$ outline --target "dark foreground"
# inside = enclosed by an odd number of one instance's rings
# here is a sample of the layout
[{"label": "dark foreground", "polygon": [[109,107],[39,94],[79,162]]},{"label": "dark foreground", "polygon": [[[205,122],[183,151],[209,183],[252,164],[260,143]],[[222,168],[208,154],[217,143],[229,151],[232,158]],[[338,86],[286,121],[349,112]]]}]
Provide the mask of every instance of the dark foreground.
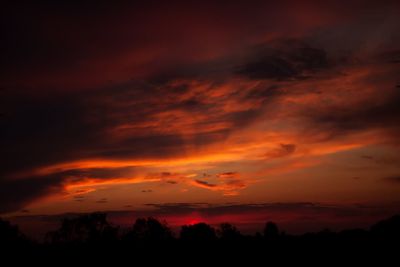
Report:
[{"label": "dark foreground", "polygon": [[308,263],[323,266],[334,264],[347,265],[351,263],[356,265],[363,264],[373,264],[379,266],[398,266],[400,254],[400,215],[395,216],[377,223],[367,230],[361,229],[353,229],[336,232],[325,230],[319,232],[300,235],[289,235],[279,231],[277,225],[271,222],[266,223],[264,231],[253,235],[243,235],[232,224],[222,224],[216,229],[204,223],[182,226],[179,235],[175,235],[166,224],[152,218],[138,219],[129,230],[123,231],[107,221],[106,214],[94,213],[70,219],[64,219],[59,229],[48,233],[44,242],[37,242],[26,237],[14,226],[0,219],[0,240],[2,259],[12,260],[12,266],[19,262],[50,264],[54,266],[60,265],[91,264],[104,263],[110,261],[117,265],[136,265],[133,263],[160,264],[181,264],[190,265],[220,263],[224,265],[241,263],[247,266],[267,265],[272,262],[301,264]]}]

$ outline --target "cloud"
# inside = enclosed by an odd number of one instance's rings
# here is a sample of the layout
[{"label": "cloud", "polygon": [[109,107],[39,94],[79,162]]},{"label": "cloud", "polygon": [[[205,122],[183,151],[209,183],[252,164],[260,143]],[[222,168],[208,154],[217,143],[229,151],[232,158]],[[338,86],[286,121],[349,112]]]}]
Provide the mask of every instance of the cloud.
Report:
[{"label": "cloud", "polygon": [[[25,91],[9,91],[5,93],[6,104],[4,107],[7,111],[2,124],[6,130],[0,133],[5,156],[0,171],[1,177],[13,177],[21,173],[26,173],[23,179],[28,180],[36,176],[32,171],[53,168],[55,177],[54,186],[61,192],[66,182],[78,183],[90,178],[100,180],[129,179],[145,172],[143,168],[123,163],[138,160],[161,161],[170,161],[184,157],[220,153],[215,145],[224,143],[228,149],[237,145],[232,137],[260,122],[273,125],[277,120],[285,120],[294,116],[305,118],[307,123],[297,125],[305,130],[305,136],[313,136],[314,132],[328,134],[331,138],[372,129],[384,129],[391,134],[393,142],[398,130],[398,96],[396,92],[372,105],[367,102],[359,105],[351,105],[345,101],[334,105],[322,105],[318,102],[307,105],[301,104],[302,99],[316,95],[314,90],[308,92],[308,85],[320,82],[317,78],[313,81],[305,80],[292,85],[295,90],[291,91],[281,85],[267,85],[265,81],[259,81],[256,86],[249,81],[227,79],[219,83],[208,80],[196,81],[190,80],[170,81],[162,85],[154,85],[148,82],[128,82],[96,89],[92,92],[86,91],[57,95],[35,96]],[[235,178],[231,182],[198,180],[209,184],[195,182],[191,185],[232,195],[247,187],[249,183],[246,178],[239,179]],[[20,204],[15,204],[17,209],[54,191],[53,184],[32,183],[33,190],[37,195],[30,197],[21,196]],[[289,156],[296,152],[297,148],[296,140],[290,140],[265,153],[266,158],[280,158]],[[99,158],[98,167],[81,166],[77,168],[67,168],[65,173],[57,170],[57,166],[74,162],[89,161]],[[172,171],[152,177],[173,184],[189,179]],[[122,162],[118,168],[101,167],[105,161]],[[320,71],[317,67],[313,69],[303,62],[304,72]],[[328,87],[322,97],[335,99]],[[290,100],[284,111],[273,109]],[[243,137],[251,140],[253,134],[249,130]],[[12,196],[4,196],[4,203],[11,203]],[[11,183],[5,181],[3,187],[12,189]],[[7,211],[12,211],[8,204],[4,204]],[[280,84],[286,81],[273,81]],[[163,98],[153,97],[162,94]]]},{"label": "cloud", "polygon": [[[66,189],[71,196],[92,192],[92,185],[156,181],[169,184],[191,185],[229,195],[237,194],[251,183],[251,179],[241,171],[242,163],[254,160],[254,169],[262,168],[257,161],[262,153],[267,158],[285,158],[294,154],[302,156],[303,150],[335,151],[328,142],[334,139],[348,141],[348,148],[373,143],[398,144],[399,125],[398,60],[398,17],[391,5],[374,4],[362,6],[346,3],[345,12],[341,4],[303,4],[299,6],[293,2],[271,3],[260,1],[250,4],[245,1],[223,4],[212,2],[173,2],[160,4],[144,3],[105,5],[93,5],[69,3],[28,5],[23,13],[17,4],[8,3],[2,8],[1,37],[0,48],[4,55],[0,63],[0,127],[0,146],[2,150],[0,172],[0,213],[16,211],[33,202],[53,194],[65,194]],[[375,139],[353,137],[349,142],[346,137],[371,131],[384,131],[375,135]],[[200,170],[218,175],[194,180],[192,175]],[[237,165],[241,173],[224,172],[227,162]],[[305,159],[293,168],[306,165]]]},{"label": "cloud", "polygon": [[296,145],[294,144],[280,144],[279,147],[278,147],[267,152],[265,155],[266,158],[279,158],[288,156],[292,154],[296,151]]},{"label": "cloud", "polygon": [[8,180],[0,180],[0,213],[5,213],[19,210],[23,208],[29,203],[33,201],[38,200],[50,194],[58,193],[62,192],[63,187],[62,186],[61,181],[58,180],[56,175],[48,175],[50,176],[32,177],[28,179]]},{"label": "cloud", "polygon": [[181,173],[169,172],[162,172],[160,173],[148,173],[146,176],[146,178],[151,179],[157,179],[164,183],[172,185],[175,185],[179,183],[180,182],[184,182],[190,177],[194,175],[190,174]]},{"label": "cloud", "polygon": [[214,191],[221,191],[226,196],[234,196],[239,195],[239,191],[242,190],[247,187],[247,183],[243,180],[235,179],[229,179],[221,181],[218,183],[211,183],[207,181],[197,179],[193,181],[192,185],[202,188]]},{"label": "cloud", "polygon": [[203,210],[208,213],[213,214],[217,214],[221,212],[239,212],[255,211],[263,209],[284,211],[302,209],[319,209],[323,208],[330,209],[335,209],[335,206],[332,207],[310,202],[292,202],[282,203],[279,202],[275,203],[268,203],[246,204],[222,204],[200,203],[162,203],[158,204],[152,203],[146,205],[154,207],[158,210],[163,212],[167,211],[170,212],[176,211],[174,212],[191,211],[198,210]]},{"label": "cloud", "polygon": [[217,187],[217,185],[215,184],[210,183],[206,181],[200,180],[195,180],[195,183],[202,187],[211,188]]},{"label": "cloud", "polygon": [[86,197],[81,195],[78,195],[73,197],[74,199],[74,201],[81,202],[85,201],[85,199]]},{"label": "cloud", "polygon": [[226,172],[222,173],[216,174],[216,177],[222,179],[228,179],[237,177],[239,175],[238,172]]},{"label": "cloud", "polygon": [[107,198],[104,198],[97,200],[96,203],[105,204],[103,203],[108,203],[108,199]]},{"label": "cloud", "polygon": [[[94,191],[96,186],[100,185],[124,183],[134,183],[143,179],[132,174],[132,167],[124,167],[122,168],[101,168],[73,169],[34,176],[29,176],[21,178],[9,179],[0,180],[0,190],[1,196],[0,213],[5,213],[18,210],[33,202],[49,196],[56,196],[58,195],[71,196],[75,201],[82,202],[86,199],[85,195]],[[106,203],[106,198],[98,200],[97,203]],[[143,180],[151,181],[150,177]]]},{"label": "cloud", "polygon": [[[36,87],[56,87],[65,89],[78,87],[91,88],[115,79],[127,80],[132,77],[139,78],[156,73],[174,73],[171,69],[178,68],[188,62],[194,63],[217,57],[221,54],[230,53],[254,40],[258,40],[282,31],[287,36],[291,36],[300,31],[314,28],[324,23],[315,17],[306,22],[298,12],[294,12],[288,3],[267,3],[263,1],[256,1],[249,5],[245,0],[224,5],[210,1],[204,2],[196,1],[184,2],[177,0],[167,4],[154,5],[153,1],[138,3],[116,3],[111,6],[82,3],[76,4],[63,2],[57,5],[40,3],[25,7],[30,11],[23,15],[19,10],[19,5],[9,2],[3,8],[4,26],[1,32],[3,39],[0,49],[6,53],[0,66],[2,75],[1,79],[14,84],[32,85]],[[313,13],[326,14],[327,8],[315,5],[311,10],[303,9],[303,13]],[[39,19],[34,15],[41,11],[55,16],[44,16]],[[173,11],[173,17],[166,14]],[[154,67],[154,59],[158,63]],[[52,23],[56,18],[58,23]]]},{"label": "cloud", "polygon": [[361,158],[362,158],[369,161],[374,163],[378,165],[394,166],[398,166],[399,162],[399,161],[398,157],[388,154],[386,155],[376,155],[378,156],[362,155]]},{"label": "cloud", "polygon": [[84,195],[91,192],[95,190],[96,189],[90,188],[82,188],[84,189],[79,189],[74,191],[73,193],[75,196],[75,198],[80,198],[85,196],[82,195]]},{"label": "cloud", "polygon": [[335,106],[328,106],[325,108],[318,108],[318,110],[311,107],[306,108],[305,111],[314,128],[329,133],[332,137],[369,130],[383,130],[386,134],[385,140],[392,143],[398,143],[394,137],[398,135],[400,128],[399,129],[400,108],[398,104],[400,100],[400,93],[398,90],[391,89],[382,96],[377,96],[364,102],[353,105],[345,105],[346,109]]},{"label": "cloud", "polygon": [[147,190],[143,190],[140,192],[145,193],[151,193],[154,191],[150,189],[145,189]]},{"label": "cloud", "polygon": [[209,206],[209,204],[207,203],[203,203],[199,202],[201,203],[147,203],[145,204],[146,206],[155,208],[158,211],[163,214],[167,214],[169,213],[173,214],[191,212],[196,209]]},{"label": "cloud", "polygon": [[273,46],[269,45],[259,49],[258,53],[254,56],[254,60],[239,67],[236,73],[249,78],[258,80],[263,79],[269,79],[281,81],[284,80],[297,80],[306,78],[313,73],[327,68],[329,64],[326,53],[324,50],[312,47],[298,40],[288,40],[279,43]]},{"label": "cloud", "polygon": [[261,99],[264,101],[273,99],[278,96],[283,94],[284,92],[280,86],[276,84],[272,85],[268,85],[261,83],[259,85],[254,87],[255,88],[251,88],[245,96],[244,99],[248,101],[260,100]]},{"label": "cloud", "polygon": [[394,184],[400,184],[400,176],[390,176],[382,178],[383,181]]}]

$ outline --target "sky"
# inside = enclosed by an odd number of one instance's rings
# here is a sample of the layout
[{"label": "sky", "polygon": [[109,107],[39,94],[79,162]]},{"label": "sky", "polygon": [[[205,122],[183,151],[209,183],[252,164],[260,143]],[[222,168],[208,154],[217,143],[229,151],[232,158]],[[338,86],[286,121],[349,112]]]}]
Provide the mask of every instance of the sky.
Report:
[{"label": "sky", "polygon": [[213,224],[228,221],[248,229],[269,220],[275,220],[293,231],[330,227],[362,226],[400,211],[400,6],[398,1],[182,1],[151,1],[5,1],[0,10],[0,148],[0,215],[30,225],[32,221],[45,222],[63,215],[99,211],[107,211],[116,223],[130,225],[137,216],[153,216],[167,220],[173,226],[203,221]]}]

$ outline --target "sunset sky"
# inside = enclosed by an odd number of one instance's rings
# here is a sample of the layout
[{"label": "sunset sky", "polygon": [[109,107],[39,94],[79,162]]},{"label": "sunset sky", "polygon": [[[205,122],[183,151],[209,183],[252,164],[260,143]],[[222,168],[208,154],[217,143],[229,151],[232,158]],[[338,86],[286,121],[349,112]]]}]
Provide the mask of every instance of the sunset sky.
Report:
[{"label": "sunset sky", "polygon": [[0,7],[0,152],[0,215],[24,223],[44,215],[48,218],[68,213],[107,211],[117,223],[130,224],[136,216],[156,216],[176,225],[205,221],[213,224],[226,221],[247,227],[273,219],[294,231],[324,227],[362,226],[400,211],[400,6],[398,1],[222,1],[151,1],[81,1],[5,1]]}]

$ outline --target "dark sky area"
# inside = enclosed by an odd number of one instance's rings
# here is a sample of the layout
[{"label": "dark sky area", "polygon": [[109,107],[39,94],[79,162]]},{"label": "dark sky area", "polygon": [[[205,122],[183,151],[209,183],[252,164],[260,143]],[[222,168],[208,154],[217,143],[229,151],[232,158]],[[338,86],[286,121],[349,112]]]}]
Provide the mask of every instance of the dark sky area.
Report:
[{"label": "dark sky area", "polygon": [[268,220],[274,220],[295,232],[329,226],[335,228],[365,225],[398,212],[400,207],[400,7],[398,1],[151,1],[2,1],[0,11],[0,161],[0,215],[24,225],[39,225],[66,213],[108,211],[116,223],[128,224],[137,216],[156,216],[176,225],[205,221],[212,224],[228,221],[250,230]]}]

